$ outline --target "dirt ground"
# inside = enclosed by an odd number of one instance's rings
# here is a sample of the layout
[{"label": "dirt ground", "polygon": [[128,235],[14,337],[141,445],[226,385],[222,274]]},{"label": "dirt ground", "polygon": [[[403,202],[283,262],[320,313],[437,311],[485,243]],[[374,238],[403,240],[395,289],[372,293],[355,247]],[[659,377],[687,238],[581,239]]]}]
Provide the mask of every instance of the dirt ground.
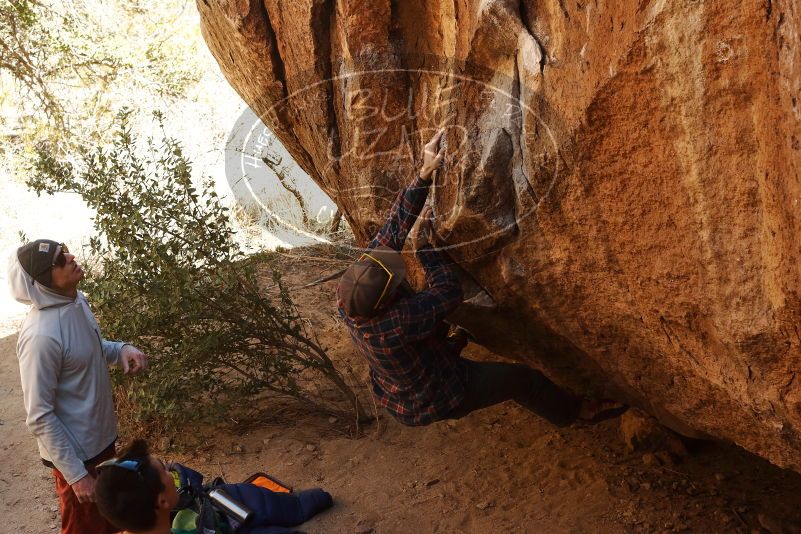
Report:
[{"label": "dirt ground", "polygon": [[[241,479],[262,469],[298,488],[320,486],[333,494],[335,506],[302,526],[308,533],[495,532],[801,532],[801,475],[778,468],[734,446],[717,443],[692,443],[690,456],[680,462],[661,464],[645,451],[627,451],[615,419],[592,427],[558,429],[510,402],[472,414],[460,421],[438,423],[422,428],[405,428],[386,416],[353,439],[344,429],[343,423],[320,416],[301,416],[288,426],[275,424],[266,405],[264,422],[243,427],[228,423],[194,453],[167,455],[211,476],[224,475],[229,482]],[[49,472],[38,462],[35,442],[26,430],[15,353],[15,335],[0,341],[0,532],[51,532],[57,530],[57,504]],[[334,281],[293,292],[296,301],[334,360],[355,366],[362,377],[367,374],[362,363],[354,355],[344,328],[336,319],[333,301]],[[305,253],[294,253],[284,259],[285,280],[296,286],[337,270],[343,266],[330,258],[312,259]],[[466,356],[476,358],[493,357],[478,347],[469,347]]]}]

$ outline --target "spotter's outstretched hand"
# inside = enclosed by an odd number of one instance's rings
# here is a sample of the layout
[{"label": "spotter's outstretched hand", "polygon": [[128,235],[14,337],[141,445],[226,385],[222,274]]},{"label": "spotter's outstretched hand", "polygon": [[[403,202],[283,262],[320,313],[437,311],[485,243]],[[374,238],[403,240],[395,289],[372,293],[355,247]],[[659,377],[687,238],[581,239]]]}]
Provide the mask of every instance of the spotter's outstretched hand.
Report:
[{"label": "spotter's outstretched hand", "polygon": [[120,366],[122,369],[124,374],[137,374],[143,371],[147,368],[147,356],[134,346],[126,344],[122,348],[120,358]]}]

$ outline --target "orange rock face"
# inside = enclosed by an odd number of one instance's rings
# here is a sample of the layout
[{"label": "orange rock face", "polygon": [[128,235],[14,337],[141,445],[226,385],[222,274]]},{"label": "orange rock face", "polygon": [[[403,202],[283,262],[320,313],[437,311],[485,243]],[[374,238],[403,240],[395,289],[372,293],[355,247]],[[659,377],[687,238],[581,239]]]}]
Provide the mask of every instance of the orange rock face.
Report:
[{"label": "orange rock face", "polygon": [[648,0],[611,2],[546,0],[197,0],[205,39],[231,84],[281,140],[299,164],[335,201],[363,244],[375,232],[395,194],[419,167],[421,141],[445,126],[448,148],[447,165],[437,178],[432,196],[439,242],[463,268],[472,293],[457,318],[492,350],[540,367],[556,380],[588,394],[613,396],[645,409],[679,432],[731,440],[777,464],[801,471],[801,332],[801,177],[801,4],[790,0]]}]

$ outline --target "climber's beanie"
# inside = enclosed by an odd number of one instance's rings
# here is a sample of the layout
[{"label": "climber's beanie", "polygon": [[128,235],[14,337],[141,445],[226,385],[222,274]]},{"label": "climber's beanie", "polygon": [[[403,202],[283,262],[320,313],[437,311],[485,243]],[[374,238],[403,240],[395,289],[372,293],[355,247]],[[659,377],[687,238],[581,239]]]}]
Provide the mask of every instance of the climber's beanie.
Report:
[{"label": "climber's beanie", "polygon": [[59,242],[46,239],[40,239],[22,246],[17,249],[17,257],[24,271],[28,274],[37,282],[47,287],[51,287],[52,281],[52,272],[51,268],[54,262],[56,252],[58,248]]},{"label": "climber's beanie", "polygon": [[363,255],[346,270],[340,280],[337,291],[344,310],[348,316],[371,317],[375,315],[382,304],[388,301],[405,279],[406,266],[399,252],[389,247],[381,246],[368,251]]}]

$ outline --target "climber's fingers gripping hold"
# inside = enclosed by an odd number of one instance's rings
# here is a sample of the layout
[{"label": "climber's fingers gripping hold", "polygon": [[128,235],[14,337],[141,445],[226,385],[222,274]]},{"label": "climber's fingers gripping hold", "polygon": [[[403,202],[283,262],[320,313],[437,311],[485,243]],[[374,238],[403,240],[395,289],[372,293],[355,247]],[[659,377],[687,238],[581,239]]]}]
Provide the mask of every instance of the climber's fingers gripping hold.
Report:
[{"label": "climber's fingers gripping hold", "polygon": [[424,145],[423,156],[423,163],[420,175],[424,180],[429,180],[432,173],[440,166],[445,154],[445,145],[440,143],[445,129],[441,129],[433,136],[429,142]]}]

